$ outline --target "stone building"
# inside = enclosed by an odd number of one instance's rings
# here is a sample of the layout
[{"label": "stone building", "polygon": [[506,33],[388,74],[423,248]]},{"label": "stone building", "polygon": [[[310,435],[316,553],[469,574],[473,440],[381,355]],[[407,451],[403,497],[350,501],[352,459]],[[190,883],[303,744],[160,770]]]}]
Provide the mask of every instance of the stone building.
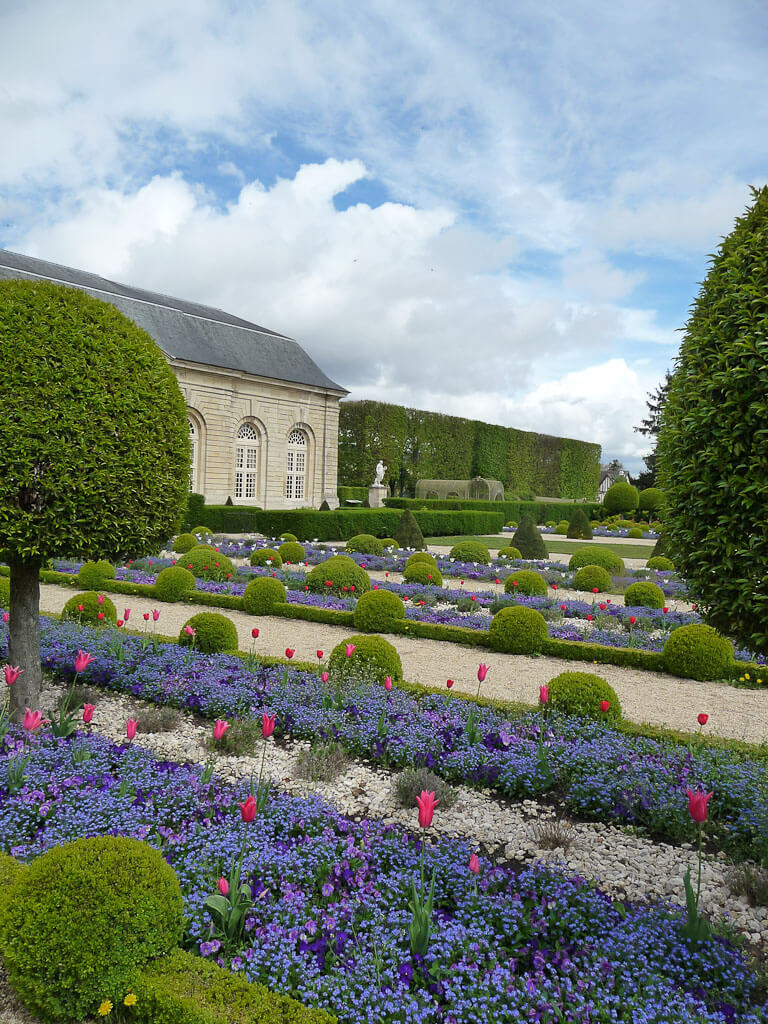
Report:
[{"label": "stone building", "polygon": [[339,400],[348,392],[327,377],[295,340],[214,308],[119,284],[99,276],[0,249],[0,279],[19,278],[48,281],[78,288],[97,298],[109,302],[151,335],[159,346],[176,375],[187,404],[192,445],[191,490],[205,495],[208,504],[223,504],[230,498],[235,505],[254,505],[265,509],[318,507],[324,499],[332,508],[337,506],[337,477]]}]

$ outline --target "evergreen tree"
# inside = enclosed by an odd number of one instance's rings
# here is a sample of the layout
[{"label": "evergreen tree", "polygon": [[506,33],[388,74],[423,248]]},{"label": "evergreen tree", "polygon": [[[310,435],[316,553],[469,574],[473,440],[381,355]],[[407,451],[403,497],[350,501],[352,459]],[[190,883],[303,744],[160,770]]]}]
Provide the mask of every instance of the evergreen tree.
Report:
[{"label": "evergreen tree", "polygon": [[401,548],[410,548],[421,550],[425,549],[424,537],[416,519],[410,509],[405,509],[402,514],[399,520],[393,537]]},{"label": "evergreen tree", "polygon": [[671,378],[671,374],[667,370],[664,382],[652,393],[647,393],[647,400],[648,416],[641,421],[641,425],[633,427],[633,430],[653,439],[654,443],[653,449],[643,460],[647,469],[638,476],[634,482],[639,489],[646,489],[656,486],[657,461],[656,442],[661,424],[661,417],[667,398]]},{"label": "evergreen tree", "polygon": [[523,559],[542,560],[547,558],[547,550],[541,534],[530,515],[524,514],[521,519],[520,523],[512,538],[511,545],[519,550]]}]

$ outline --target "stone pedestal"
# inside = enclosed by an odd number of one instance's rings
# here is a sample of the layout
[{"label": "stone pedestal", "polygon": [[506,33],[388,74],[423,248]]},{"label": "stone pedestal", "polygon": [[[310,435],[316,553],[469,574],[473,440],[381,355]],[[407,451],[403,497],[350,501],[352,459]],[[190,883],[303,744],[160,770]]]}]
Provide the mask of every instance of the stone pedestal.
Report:
[{"label": "stone pedestal", "polygon": [[370,508],[380,508],[384,507],[384,499],[387,495],[387,487],[382,484],[373,484],[369,486],[368,495]]}]

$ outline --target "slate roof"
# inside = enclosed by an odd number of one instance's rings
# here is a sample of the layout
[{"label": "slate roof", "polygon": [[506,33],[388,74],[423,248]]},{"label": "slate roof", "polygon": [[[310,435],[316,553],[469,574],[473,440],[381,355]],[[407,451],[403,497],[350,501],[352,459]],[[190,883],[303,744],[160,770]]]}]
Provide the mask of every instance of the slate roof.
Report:
[{"label": "slate roof", "polygon": [[328,378],[295,340],[215,308],[120,284],[97,275],[0,249],[0,280],[16,278],[43,279],[79,288],[99,299],[109,302],[150,334],[167,357],[196,363],[207,364],[273,379],[323,388],[345,394],[346,390]]}]

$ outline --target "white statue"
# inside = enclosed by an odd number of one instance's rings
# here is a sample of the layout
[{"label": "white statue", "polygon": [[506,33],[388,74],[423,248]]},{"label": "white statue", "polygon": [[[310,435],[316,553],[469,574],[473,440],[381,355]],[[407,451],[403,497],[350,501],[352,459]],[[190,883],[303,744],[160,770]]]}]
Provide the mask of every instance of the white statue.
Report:
[{"label": "white statue", "polygon": [[382,460],[379,460],[376,467],[375,474],[375,478],[373,486],[382,486],[383,482],[383,477],[387,469],[387,467],[383,464]]}]

